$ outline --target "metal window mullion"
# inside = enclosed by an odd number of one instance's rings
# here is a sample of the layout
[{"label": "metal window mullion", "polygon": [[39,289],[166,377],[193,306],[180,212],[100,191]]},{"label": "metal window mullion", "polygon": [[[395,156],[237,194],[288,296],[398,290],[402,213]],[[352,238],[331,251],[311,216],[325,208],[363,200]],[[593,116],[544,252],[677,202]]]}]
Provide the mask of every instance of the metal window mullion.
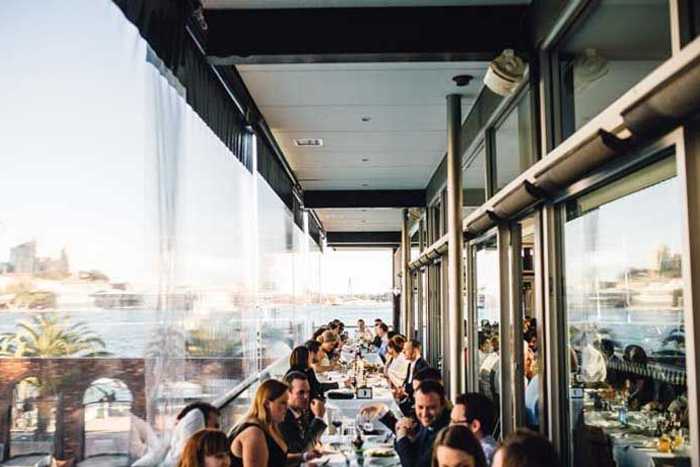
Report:
[{"label": "metal window mullion", "polygon": [[542,210],[542,257],[543,291],[545,323],[545,349],[544,360],[546,380],[545,382],[548,406],[546,411],[548,431],[547,435],[563,460],[568,459],[569,450],[568,369],[569,351],[563,305],[562,236],[562,224],[560,208],[554,205],[545,205]]},{"label": "metal window mullion", "polygon": [[499,304],[500,318],[499,331],[500,353],[500,403],[501,433],[503,437],[514,431],[516,427],[514,423],[513,396],[511,381],[513,380],[512,367],[510,360],[513,350],[511,338],[510,287],[509,275],[510,269],[510,242],[511,233],[508,224],[500,224],[497,231],[497,238],[499,289]]},{"label": "metal window mullion", "polygon": [[467,390],[471,392],[478,392],[479,362],[479,351],[477,323],[477,316],[476,301],[477,299],[475,259],[475,245],[468,243],[465,245],[466,253],[466,259],[465,264],[467,293],[465,299],[467,322],[468,361],[466,363],[466,376]]},{"label": "metal window mullion", "polygon": [[682,258],[684,321],[686,332],[685,346],[686,350],[687,394],[691,445],[687,448],[693,467],[700,467],[700,418],[698,402],[700,398],[700,382],[697,377],[700,373],[700,359],[698,355],[700,338],[700,314],[694,311],[700,301],[700,188],[697,182],[700,176],[700,123],[696,120],[677,132],[683,135],[677,144],[676,157],[678,178],[682,197],[681,203],[683,212],[683,244]]},{"label": "metal window mullion", "polygon": [[485,172],[486,198],[488,200],[497,192],[496,177],[496,158],[495,135],[495,130],[492,128],[488,128],[485,132],[484,142],[485,152]]},{"label": "metal window mullion", "polygon": [[508,307],[509,319],[508,332],[509,336],[511,375],[510,386],[513,423],[516,428],[524,425],[525,417],[524,401],[525,393],[524,350],[522,306],[522,231],[520,223],[515,222],[510,225],[509,232],[508,259],[508,269],[506,277],[509,290],[509,303]]},{"label": "metal window mullion", "polygon": [[545,333],[546,323],[548,322],[545,310],[545,294],[544,285],[546,278],[544,271],[543,252],[544,226],[542,208],[535,213],[534,220],[534,233],[533,256],[534,280],[535,308],[535,316],[537,323],[537,337],[539,358],[538,365],[539,398],[538,403],[539,407],[539,432],[547,436],[549,427],[549,410],[547,384],[548,371],[544,360],[549,351]]}]

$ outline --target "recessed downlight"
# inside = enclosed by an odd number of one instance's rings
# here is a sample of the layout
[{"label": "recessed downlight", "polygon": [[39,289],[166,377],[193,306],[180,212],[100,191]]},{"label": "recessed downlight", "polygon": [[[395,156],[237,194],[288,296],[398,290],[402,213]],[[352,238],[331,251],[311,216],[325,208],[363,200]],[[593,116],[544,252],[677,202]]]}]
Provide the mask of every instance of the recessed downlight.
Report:
[{"label": "recessed downlight", "polygon": [[294,139],[294,144],[299,147],[323,147],[323,140],[319,138],[301,138],[299,139]]},{"label": "recessed downlight", "polygon": [[371,117],[367,116],[362,116],[361,119],[362,122],[367,123],[371,121],[372,120]]},{"label": "recessed downlight", "polygon": [[362,158],[361,161],[363,162],[367,162],[370,160],[367,158]]}]

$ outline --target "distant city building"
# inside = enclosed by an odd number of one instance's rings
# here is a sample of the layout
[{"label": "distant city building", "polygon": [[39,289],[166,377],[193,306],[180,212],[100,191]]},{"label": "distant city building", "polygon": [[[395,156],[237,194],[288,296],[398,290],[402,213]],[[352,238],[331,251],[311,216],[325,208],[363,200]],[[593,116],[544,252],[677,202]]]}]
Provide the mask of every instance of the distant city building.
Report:
[{"label": "distant city building", "polygon": [[[23,274],[37,274],[60,277],[69,273],[69,266],[68,257],[64,248],[59,258],[55,259],[48,257],[36,257],[36,241],[30,241],[16,246],[10,249],[10,259],[9,263],[0,263],[0,273],[4,273],[11,272]],[[6,264],[9,266],[2,266]]]},{"label": "distant city building", "polygon": [[31,241],[16,246],[10,249],[10,262],[15,273],[33,274],[35,270],[36,254],[36,241]]}]

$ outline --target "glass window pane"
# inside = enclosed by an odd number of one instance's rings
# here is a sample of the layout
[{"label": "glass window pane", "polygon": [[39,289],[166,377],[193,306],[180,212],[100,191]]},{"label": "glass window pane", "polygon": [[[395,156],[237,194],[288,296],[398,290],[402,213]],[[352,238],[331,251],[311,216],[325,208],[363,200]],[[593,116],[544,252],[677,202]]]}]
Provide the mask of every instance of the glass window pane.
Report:
[{"label": "glass window pane", "polygon": [[674,165],[674,158],[669,158],[568,204],[565,234],[566,309],[570,355],[570,398],[574,465],[588,465],[592,463],[589,439],[601,431],[610,437],[617,465],[652,465],[658,440],[677,445],[670,457],[682,458],[688,430],[685,335],[683,307],[683,281],[681,268],[682,218],[678,179],[667,170]]},{"label": "glass window pane", "polygon": [[530,95],[529,89],[520,99],[516,106],[495,132],[495,150],[496,158],[495,171],[496,191],[501,189],[531,165],[534,159],[532,151],[532,121]]},{"label": "glass window pane", "polygon": [[500,391],[500,350],[499,333],[500,311],[498,252],[495,237],[477,246],[475,265],[477,301],[476,305],[477,325],[479,345],[479,392],[491,398],[498,411]]},{"label": "glass window pane", "polygon": [[467,158],[466,162],[463,167],[462,182],[464,192],[463,201],[463,212],[465,216],[472,212],[474,209],[482,204],[481,201],[477,203],[473,201],[477,196],[485,197],[486,183],[486,154],[485,147],[483,144],[480,149]]},{"label": "glass window pane", "polygon": [[561,100],[563,124],[563,137],[566,138],[602,111],[671,55],[669,4],[668,0],[631,0],[623,2],[615,0],[602,0],[590,16],[585,19],[561,45],[558,52],[560,78],[562,89]]}]

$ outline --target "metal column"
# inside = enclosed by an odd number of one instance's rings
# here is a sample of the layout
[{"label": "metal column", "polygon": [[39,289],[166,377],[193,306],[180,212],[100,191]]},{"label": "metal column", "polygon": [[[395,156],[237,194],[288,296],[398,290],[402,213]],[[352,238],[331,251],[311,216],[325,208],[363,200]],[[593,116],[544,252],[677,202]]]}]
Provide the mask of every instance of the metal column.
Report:
[{"label": "metal column", "polygon": [[452,94],[447,96],[447,116],[448,138],[447,163],[447,204],[448,250],[448,299],[449,333],[449,391],[452,401],[464,390],[464,324],[463,301],[463,263],[462,259],[463,243],[463,228],[462,224],[463,202],[461,143],[461,95]]},{"label": "metal column", "polygon": [[700,466],[700,407],[698,403],[700,396],[700,358],[698,351],[700,340],[700,316],[697,311],[700,300],[700,221],[700,191],[697,182],[700,171],[700,124],[693,122],[687,124],[683,129],[683,140],[682,147],[677,147],[676,157],[678,174],[682,195],[684,233],[682,262],[684,285],[683,294],[684,318],[686,337],[687,393],[689,416],[690,438],[692,442],[688,449],[693,467]]},{"label": "metal column", "polygon": [[403,209],[402,214],[401,249],[401,306],[403,334],[410,338],[414,337],[412,331],[413,327],[411,307],[412,299],[411,274],[408,266],[410,259],[410,239],[408,221],[409,216],[408,209]]}]

